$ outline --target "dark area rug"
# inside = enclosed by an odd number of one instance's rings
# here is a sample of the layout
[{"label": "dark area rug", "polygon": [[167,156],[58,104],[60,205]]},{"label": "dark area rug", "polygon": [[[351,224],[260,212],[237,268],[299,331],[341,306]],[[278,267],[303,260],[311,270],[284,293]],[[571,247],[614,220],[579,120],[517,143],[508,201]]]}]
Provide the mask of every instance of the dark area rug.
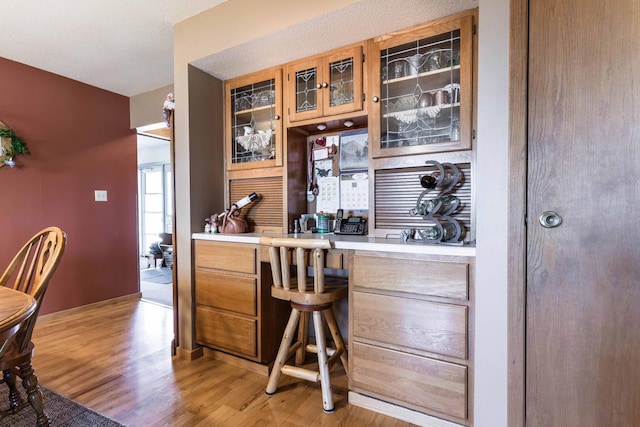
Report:
[{"label": "dark area rug", "polygon": [[163,284],[168,284],[172,283],[172,269],[168,267],[162,267],[160,268],[153,268],[142,270],[140,272],[140,280],[154,283]]},{"label": "dark area rug", "polygon": [[[43,387],[40,387],[43,393],[45,412],[51,422],[52,427],[124,427],[123,425],[107,418],[77,403]],[[36,425],[36,417],[35,413],[30,405],[26,405],[21,410],[14,414],[9,415],[0,420],[0,427],[32,427]],[[8,387],[4,384],[0,384],[0,407],[3,411],[8,408]]]}]

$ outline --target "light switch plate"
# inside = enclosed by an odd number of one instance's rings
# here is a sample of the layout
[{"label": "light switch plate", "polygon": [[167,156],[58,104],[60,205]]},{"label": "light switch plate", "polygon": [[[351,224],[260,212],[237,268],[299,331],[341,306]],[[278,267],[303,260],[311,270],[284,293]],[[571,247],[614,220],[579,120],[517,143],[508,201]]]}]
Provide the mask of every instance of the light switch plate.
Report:
[{"label": "light switch plate", "polygon": [[95,190],[95,201],[102,202],[106,202],[107,200],[107,191],[105,190]]}]

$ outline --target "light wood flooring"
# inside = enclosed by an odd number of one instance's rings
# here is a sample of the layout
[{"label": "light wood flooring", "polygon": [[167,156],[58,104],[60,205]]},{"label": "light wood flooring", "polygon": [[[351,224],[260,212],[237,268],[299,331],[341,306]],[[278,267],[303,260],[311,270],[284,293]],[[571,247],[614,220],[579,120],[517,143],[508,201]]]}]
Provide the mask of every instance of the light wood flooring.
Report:
[{"label": "light wood flooring", "polygon": [[347,403],[347,379],[343,372],[333,376],[333,387],[337,410],[332,414],[323,413],[320,385],[283,376],[277,394],[268,398],[264,393],[267,377],[205,356],[191,362],[170,356],[170,344],[173,336],[172,311],[166,307],[135,299],[40,317],[33,338],[35,345],[34,367],[41,384],[127,426],[379,426],[410,426],[412,425]]}]

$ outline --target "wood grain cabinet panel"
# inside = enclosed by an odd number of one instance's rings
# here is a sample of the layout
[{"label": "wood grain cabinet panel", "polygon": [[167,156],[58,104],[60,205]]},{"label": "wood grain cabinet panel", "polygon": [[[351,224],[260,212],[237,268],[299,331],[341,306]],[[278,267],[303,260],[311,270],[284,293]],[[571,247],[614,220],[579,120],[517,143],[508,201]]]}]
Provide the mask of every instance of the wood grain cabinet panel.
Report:
[{"label": "wood grain cabinet panel", "polygon": [[368,345],[355,342],[350,350],[354,362],[350,374],[351,385],[355,388],[363,388],[369,392],[421,409],[432,410],[461,418],[467,418],[467,366],[455,364]]},{"label": "wood grain cabinet panel", "polygon": [[201,267],[238,272],[252,274],[256,274],[256,254],[257,250],[254,246],[229,243],[218,243],[212,244],[212,242],[196,240],[195,244],[196,248],[195,255],[195,261],[196,267]]},{"label": "wood grain cabinet panel", "polygon": [[[356,395],[356,402],[361,398],[368,399],[367,404],[375,407],[379,401],[391,406],[384,407],[403,416],[409,416],[399,408],[417,410],[417,425],[449,425],[448,421],[465,426],[473,426],[473,379],[474,375],[473,312],[475,293],[473,277],[475,261],[472,257],[365,251],[356,250],[349,255],[349,313],[350,319],[349,342],[350,387]],[[441,424],[435,418],[448,420]]]},{"label": "wood grain cabinet panel", "polygon": [[197,342],[221,349],[239,353],[253,357],[257,356],[257,319],[244,317],[212,310],[205,307],[196,307],[196,336]]},{"label": "wood grain cabinet panel", "polygon": [[340,270],[346,267],[344,260],[344,256],[342,252],[334,251],[329,251],[326,256],[325,263],[326,267],[333,269]]},{"label": "wood grain cabinet panel", "polygon": [[355,263],[351,272],[352,281],[359,287],[392,291],[397,291],[415,294],[436,296],[468,300],[468,287],[469,267],[467,263],[457,263],[441,262],[391,256],[387,254],[367,254],[359,253],[354,255]]},{"label": "wood grain cabinet panel", "polygon": [[270,297],[270,290],[272,282],[269,265],[257,259],[259,245],[196,240],[195,245],[196,252],[195,285],[195,335],[196,343],[260,363],[267,364],[274,360],[280,340],[290,312],[290,305],[286,302]]},{"label": "wood grain cabinet panel", "polygon": [[196,305],[203,305],[253,316],[257,315],[257,279],[254,277],[240,277],[232,275],[199,269],[196,272]]},{"label": "wood grain cabinet panel", "polygon": [[361,338],[439,354],[463,359],[467,359],[467,307],[398,297],[358,292],[353,292],[353,305],[359,309],[353,311],[353,329],[354,339]]}]

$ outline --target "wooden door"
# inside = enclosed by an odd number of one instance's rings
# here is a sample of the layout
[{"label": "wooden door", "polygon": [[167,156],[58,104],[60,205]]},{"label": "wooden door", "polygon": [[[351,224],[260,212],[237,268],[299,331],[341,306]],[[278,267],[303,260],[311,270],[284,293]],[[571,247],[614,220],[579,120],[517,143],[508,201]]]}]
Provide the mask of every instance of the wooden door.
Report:
[{"label": "wooden door", "polygon": [[[640,426],[640,209],[640,2],[633,0],[606,2],[599,0],[530,0],[528,191],[526,373],[526,417],[528,426]],[[543,228],[537,219],[545,211],[556,211],[563,222],[556,228]]]}]

